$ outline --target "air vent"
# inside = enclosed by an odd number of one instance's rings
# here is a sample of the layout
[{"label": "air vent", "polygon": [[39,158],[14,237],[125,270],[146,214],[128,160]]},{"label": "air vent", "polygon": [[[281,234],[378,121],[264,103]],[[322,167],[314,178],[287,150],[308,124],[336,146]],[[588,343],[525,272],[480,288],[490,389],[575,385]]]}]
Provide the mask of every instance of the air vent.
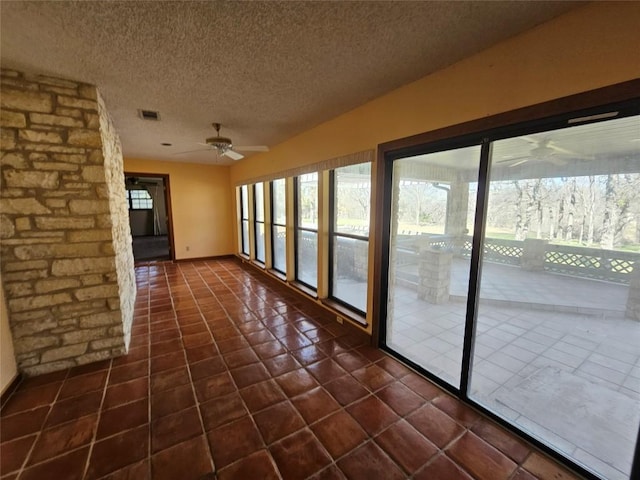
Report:
[{"label": "air vent", "polygon": [[145,120],[156,121],[160,120],[160,117],[159,112],[155,111],[139,109],[138,112],[141,119]]}]

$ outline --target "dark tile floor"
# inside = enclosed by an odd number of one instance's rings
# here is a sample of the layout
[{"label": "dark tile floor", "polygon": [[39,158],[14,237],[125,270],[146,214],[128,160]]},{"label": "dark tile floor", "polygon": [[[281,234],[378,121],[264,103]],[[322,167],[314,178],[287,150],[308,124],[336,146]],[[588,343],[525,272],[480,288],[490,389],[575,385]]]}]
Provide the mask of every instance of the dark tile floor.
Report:
[{"label": "dark tile floor", "polygon": [[489,480],[572,479],[576,477],[380,351],[367,345],[367,337],[333,321],[330,315],[274,281],[230,259],[187,263],[154,263],[137,266],[138,292],[130,353],[124,357],[24,380],[2,407],[0,429],[1,479],[39,479],[174,479],[394,479],[408,478],[436,480],[472,479]]}]

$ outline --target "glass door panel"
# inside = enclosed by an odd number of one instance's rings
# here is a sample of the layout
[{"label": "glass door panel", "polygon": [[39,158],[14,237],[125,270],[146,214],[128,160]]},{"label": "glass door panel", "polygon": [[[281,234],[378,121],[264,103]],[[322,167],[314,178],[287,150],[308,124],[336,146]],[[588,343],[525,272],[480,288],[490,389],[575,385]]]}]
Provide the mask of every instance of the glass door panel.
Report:
[{"label": "glass door panel", "polygon": [[500,140],[493,143],[478,309],[476,316],[476,335],[469,392],[471,398],[579,464],[607,479],[628,479],[640,420],[640,213],[640,123],[637,116]]},{"label": "glass door panel", "polygon": [[444,380],[457,388],[460,382],[462,355],[476,196],[481,147],[474,146],[395,160],[393,167],[393,183],[389,261],[388,302],[386,325],[386,346]]}]

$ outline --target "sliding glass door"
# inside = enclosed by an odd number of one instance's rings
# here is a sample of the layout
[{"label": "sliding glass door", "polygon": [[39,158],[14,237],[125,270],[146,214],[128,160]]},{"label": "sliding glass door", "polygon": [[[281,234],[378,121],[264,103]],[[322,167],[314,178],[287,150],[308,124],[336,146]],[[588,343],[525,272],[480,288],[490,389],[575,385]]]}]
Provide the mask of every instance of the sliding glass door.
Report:
[{"label": "sliding glass door", "polygon": [[383,309],[382,346],[474,405],[521,432],[547,451],[572,463],[582,473],[591,478],[629,479],[640,425],[640,120],[636,106],[624,106],[583,116],[565,116],[461,137],[393,152],[386,157],[385,210],[389,223],[384,258],[388,273],[382,288],[387,300]]}]

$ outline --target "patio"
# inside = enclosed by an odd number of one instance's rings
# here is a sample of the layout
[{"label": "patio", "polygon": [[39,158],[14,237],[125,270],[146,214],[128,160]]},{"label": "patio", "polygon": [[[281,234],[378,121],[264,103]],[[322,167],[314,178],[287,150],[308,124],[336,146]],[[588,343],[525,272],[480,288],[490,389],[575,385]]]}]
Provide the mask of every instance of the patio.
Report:
[{"label": "patio", "polygon": [[[478,402],[608,479],[628,479],[640,419],[640,322],[624,317],[629,286],[542,272],[530,272],[514,266],[486,263],[483,268],[470,395]],[[451,264],[450,301],[436,305],[417,298],[417,285],[411,289],[409,280],[418,275],[416,264],[399,267],[396,278],[403,278],[391,290],[387,345],[455,386],[459,385],[468,280],[469,261],[458,258]]]}]

